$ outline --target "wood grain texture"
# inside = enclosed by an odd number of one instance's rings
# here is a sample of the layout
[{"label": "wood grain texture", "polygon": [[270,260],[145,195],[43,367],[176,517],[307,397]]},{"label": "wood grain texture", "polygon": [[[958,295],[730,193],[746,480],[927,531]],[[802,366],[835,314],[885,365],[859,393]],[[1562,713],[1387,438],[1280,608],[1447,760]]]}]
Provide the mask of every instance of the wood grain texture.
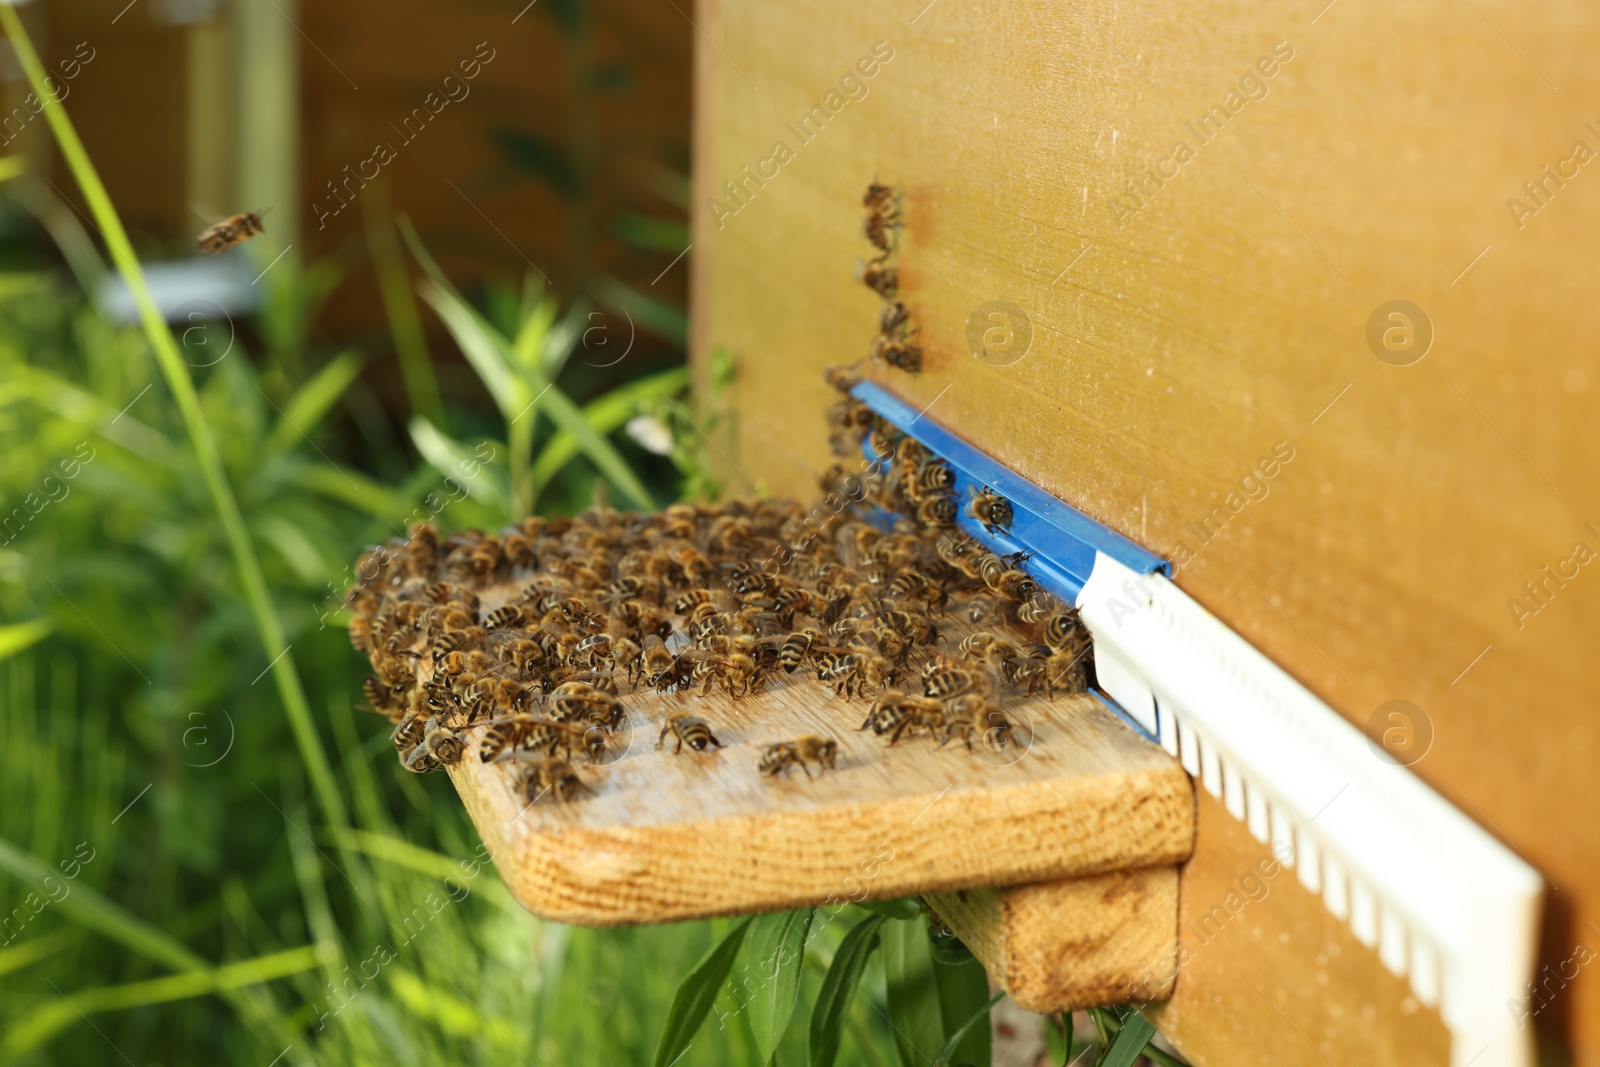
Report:
[{"label": "wood grain texture", "polygon": [[[482,764],[473,753],[450,773],[509,888],[525,907],[544,918],[586,925],[631,925],[996,884],[1013,884],[1126,867],[1171,864],[1189,854],[1193,833],[1191,787],[1181,768],[1090,698],[1032,699],[1012,710],[1033,734],[1009,753],[968,752],[957,743],[938,751],[925,738],[890,748],[873,735],[856,732],[868,705],[843,701],[810,679],[773,683],[763,694],[735,702],[722,695],[625,695],[629,715],[604,763],[578,772],[595,793],[562,805],[546,800],[527,806],[508,764]],[[756,774],[760,747],[808,733],[833,736],[841,747],[838,770],[768,780]],[[682,708],[708,720],[725,747],[705,754],[653,748],[665,715]]]},{"label": "wood grain texture", "polygon": [[1436,1010],[1421,1007],[1401,978],[1397,978],[1307,891],[1213,796],[1198,790],[1198,831],[1194,858],[1181,869],[1178,916],[1178,979],[1170,1001],[1144,1009],[1159,1028],[1178,1042],[1195,1067],[1222,1067],[1238,1063],[1241,1042],[1248,1042],[1250,1060],[1290,1067],[1314,1067],[1329,1063],[1397,1067],[1442,1067],[1450,1062],[1450,1036]]},{"label": "wood grain texture", "polygon": [[928,895],[929,904],[985,965],[1014,1001],[1031,1012],[1044,1014],[1108,1004],[1159,999],[1170,995],[1177,972],[1178,871],[1174,867],[1122,870],[1013,888],[962,890]]},{"label": "wood grain texture", "polygon": [[[1575,542],[1600,551],[1600,433],[1600,306],[1587,295],[1600,233],[1600,181],[1586,164],[1558,184],[1542,176],[1582,142],[1598,150],[1600,10],[1568,0],[1531,7],[1500,2],[1112,3],[760,4],[719,0],[713,34],[712,152],[696,164],[705,321],[698,354],[723,344],[740,360],[738,439],[724,446],[744,477],[785,492],[827,461],[811,415],[825,400],[820,367],[866,355],[877,302],[849,273],[863,254],[858,191],[873,177],[906,190],[901,292],[921,328],[926,373],[878,377],[932,417],[1085,512],[1180,562],[1178,584],[1358,726],[1396,697],[1423,708],[1434,741],[1414,772],[1537,866],[1551,883],[1543,956],[1553,969],[1600,935],[1600,806],[1588,784],[1600,755],[1600,726],[1592,713],[1592,635],[1600,630],[1600,582],[1574,561]],[[1583,1063],[1600,1063],[1600,972],[1588,967],[1550,996],[1537,1019]],[[1000,297],[1025,310],[1034,335],[1026,358],[994,367],[967,353],[967,319],[981,303]],[[1373,311],[1399,297],[1423,307],[1436,335],[1425,359],[1402,368],[1378,360],[1365,339]],[[1212,137],[1187,130],[1282,41],[1295,52]],[[797,137],[794,127],[881,40],[895,55],[814,133]],[[1182,139],[1194,154],[1129,214],[1111,207]],[[1237,982],[1220,1002],[1240,1021],[1271,1015]],[[760,185],[744,177],[780,140],[794,155]],[[1241,1022],[1232,1063],[1266,1063]],[[1257,471],[1281,441],[1294,451],[1269,480]],[[1540,210],[1515,218],[1506,202],[1516,196]]]}]

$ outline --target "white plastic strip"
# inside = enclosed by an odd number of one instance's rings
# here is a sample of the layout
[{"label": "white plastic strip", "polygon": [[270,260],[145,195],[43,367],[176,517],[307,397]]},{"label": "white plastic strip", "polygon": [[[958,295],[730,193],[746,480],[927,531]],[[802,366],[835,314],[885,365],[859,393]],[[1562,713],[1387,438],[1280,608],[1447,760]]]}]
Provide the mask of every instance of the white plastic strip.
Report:
[{"label": "white plastic strip", "polygon": [[1076,605],[1095,639],[1098,680],[1105,691],[1153,732],[1212,793],[1222,792],[1230,811],[1245,818],[1258,838],[1266,830],[1279,861],[1312,866],[1301,878],[1364,943],[1378,947],[1385,966],[1408,979],[1422,1002],[1437,1003],[1452,1034],[1452,1067],[1528,1067],[1533,1062],[1530,1032],[1519,1029],[1534,961],[1542,886],[1537,873],[1400,765],[1381,757],[1360,732],[1164,577],[1142,574],[1100,552]]}]

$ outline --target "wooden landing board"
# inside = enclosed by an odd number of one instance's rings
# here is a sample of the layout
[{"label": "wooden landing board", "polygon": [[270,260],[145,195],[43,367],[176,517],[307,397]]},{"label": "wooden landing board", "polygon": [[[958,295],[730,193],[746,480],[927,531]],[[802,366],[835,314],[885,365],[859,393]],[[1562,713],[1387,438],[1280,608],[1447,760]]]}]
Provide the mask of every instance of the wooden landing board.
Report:
[{"label": "wooden landing board", "polygon": [[[516,898],[544,918],[587,925],[641,924],[987,885],[1015,884],[1138,865],[1169,865],[1188,855],[1193,833],[1191,787],[1181,768],[1089,697],[1034,699],[1013,713],[1033,731],[1010,751],[969,753],[956,742],[939,751],[927,739],[903,740],[891,750],[872,734],[856,732],[868,705],[838,700],[810,679],[771,683],[767,692],[735,702],[724,696],[625,694],[629,717],[617,736],[620,758],[578,771],[595,793],[564,805],[545,800],[530,806],[514,788],[512,766],[477,762],[475,753],[451,770],[453,781]],[[838,770],[764,780],[755,769],[761,746],[808,733],[835,737],[841,746]],[[681,708],[706,718],[726,747],[704,754],[653,748],[664,716]]]},{"label": "wooden landing board", "polygon": [[1041,1015],[1109,1004],[1160,999],[1171,994],[1177,972],[1178,870],[1172,867],[1122,870],[1012,888],[963,890],[927,895],[928,903],[985,965],[992,976],[1021,1007]]},{"label": "wooden landing board", "polygon": [[[632,925],[990,885],[1013,885],[1126,868],[1170,866],[1188,856],[1193,840],[1193,789],[1181,766],[1088,695],[1006,699],[1004,707],[1016,727],[1012,745],[998,751],[908,737],[892,748],[869,732],[859,732],[869,701],[841,699],[808,675],[775,677],[758,695],[735,700],[722,694],[622,692],[627,718],[598,765],[575,761],[592,792],[564,805],[547,798],[530,805],[516,788],[514,764],[480,762],[475,745],[449,773],[510,890],[528,910],[548,919],[585,925]],[[841,747],[837,770],[766,779],[756,773],[761,747],[807,734],[833,737]],[[684,709],[708,722],[725,747],[705,753],[654,748],[667,714]],[[505,590],[482,594],[485,612],[506,598]]]}]

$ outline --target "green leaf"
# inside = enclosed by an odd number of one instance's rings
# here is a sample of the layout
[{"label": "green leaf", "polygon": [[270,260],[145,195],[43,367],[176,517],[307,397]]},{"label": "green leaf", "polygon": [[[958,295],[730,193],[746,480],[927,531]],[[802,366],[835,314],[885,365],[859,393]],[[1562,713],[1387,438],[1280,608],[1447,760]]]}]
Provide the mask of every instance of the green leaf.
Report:
[{"label": "green leaf", "polygon": [[[687,368],[680,367],[634,380],[618,387],[585,405],[582,412],[585,422],[600,434],[608,434],[621,427],[639,411],[641,405],[659,393],[673,395],[687,388],[689,380]],[[535,493],[544,487],[580,450],[577,438],[564,430],[550,437],[531,468],[531,478]]]},{"label": "green leaf", "polygon": [[330,361],[297,390],[280,412],[280,420],[271,432],[266,447],[268,453],[281,453],[288,450],[302,435],[307,437],[360,373],[365,359],[359,353],[347,352]]},{"label": "green leaf", "polygon": [[843,1026],[851,1001],[858,991],[863,970],[872,952],[879,945],[879,931],[886,921],[882,915],[871,915],[859,922],[846,933],[822,982],[812,1014],[809,1037],[809,1067],[833,1067],[837,1056]]},{"label": "green leaf", "polygon": [[6,659],[30,647],[49,634],[54,627],[49,617],[41,617],[26,622],[0,626],[0,660]]},{"label": "green leaf", "polygon": [[1144,1050],[1155,1033],[1155,1027],[1140,1012],[1132,1011],[1122,1020],[1120,1028],[1099,1061],[1098,1067],[1129,1067]]},{"label": "green leaf", "polygon": [[747,974],[742,982],[741,999],[746,994],[749,1019],[762,1063],[770,1060],[793,1015],[799,991],[807,935],[815,909],[799,909],[759,916],[752,921],[748,941],[747,971],[753,964],[754,975]]},{"label": "green leaf", "polygon": [[680,346],[686,345],[688,332],[687,315],[681,308],[651,297],[608,274],[600,273],[592,285],[594,296],[604,305],[626,314],[640,327]]},{"label": "green leaf", "polygon": [[618,214],[612,224],[613,233],[625,243],[641,248],[660,251],[669,251],[675,254],[682,252],[690,242],[689,227],[682,219],[660,219],[647,217],[631,211],[623,211]]},{"label": "green leaf", "polygon": [[517,366],[536,375],[540,375],[545,346],[556,318],[557,306],[555,299],[547,297],[539,302],[534,309],[522,322],[512,346],[512,355]]},{"label": "green leaf", "polygon": [[907,897],[879,901],[869,900],[856,902],[856,906],[892,919],[903,920],[914,919],[927,910],[927,906],[920,896],[909,896]]},{"label": "green leaf", "polygon": [[[978,1015],[986,1019],[989,1006],[995,1002],[989,998],[988,976],[982,963],[969,954],[957,964],[942,964],[934,954],[933,976],[938,995],[944,1033],[951,1035],[937,1063],[942,1067],[958,1063],[985,1065],[990,1063],[992,1034],[988,1026],[974,1028],[971,1024]],[[935,952],[930,938],[930,953]],[[959,1030],[963,1037],[955,1037]]]},{"label": "green leaf", "polygon": [[738,955],[751,922],[747,918],[739,923],[715,946],[707,953],[683,981],[676,992],[654,1058],[654,1067],[670,1067],[687,1048],[725,982]]},{"label": "green leaf", "polygon": [[526,384],[512,369],[504,339],[460,296],[430,280],[419,284],[419,292],[438,314],[506,419],[514,419],[532,398]]},{"label": "green leaf", "polygon": [[557,427],[573,436],[582,450],[595,465],[603,476],[626,495],[634,505],[645,510],[657,510],[658,506],[630,466],[609,440],[586,420],[583,413],[565,393],[551,386],[544,397],[546,414]]},{"label": "green leaf", "polygon": [[[476,454],[466,446],[441,432],[422,416],[413,417],[409,427],[412,439],[422,457],[439,472],[461,484],[472,498],[504,510],[508,504],[506,488],[496,469],[478,459]],[[477,470],[474,476],[467,476],[470,470]]]},{"label": "green leaf", "polygon": [[497,130],[492,135],[492,139],[512,166],[537,176],[566,198],[576,195],[578,179],[564,153],[553,143],[538,136],[515,130]]},{"label": "green leaf", "polygon": [[[972,1050],[962,1050],[964,1040],[980,1020],[987,1021],[990,1009],[1005,995],[1004,991],[994,995],[971,1014],[951,1036],[935,1061],[935,1067],[953,1067],[956,1063],[986,1064],[990,1062],[991,1056],[987,1039],[979,1059],[976,1055]],[[961,1059],[957,1060],[958,1051],[964,1053]]]},{"label": "green leaf", "polygon": [[906,1067],[925,1067],[945,1042],[945,1033],[926,924],[919,920],[889,922],[883,933],[888,1010],[902,1064]]}]

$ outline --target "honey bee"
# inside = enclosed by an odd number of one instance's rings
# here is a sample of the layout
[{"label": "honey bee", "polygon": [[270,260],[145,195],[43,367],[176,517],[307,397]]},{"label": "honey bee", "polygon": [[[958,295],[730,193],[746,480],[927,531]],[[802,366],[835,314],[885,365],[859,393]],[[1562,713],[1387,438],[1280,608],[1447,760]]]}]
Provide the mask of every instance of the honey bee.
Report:
[{"label": "honey bee", "polygon": [[830,365],[824,369],[824,379],[829,386],[842,393],[848,393],[863,380],[853,368],[839,365]]},{"label": "honey bee", "polygon": [[1047,594],[1039,594],[1016,606],[1016,613],[1020,622],[1031,624],[1043,623],[1053,614],[1062,609],[1061,602],[1054,597]]},{"label": "honey bee", "polygon": [[420,746],[424,736],[429,718],[420,714],[413,713],[400,721],[391,733],[391,739],[403,764],[407,763],[413,752]]},{"label": "honey bee", "polygon": [[662,638],[655,634],[647,634],[643,640],[638,659],[638,666],[640,674],[649,685],[657,687],[661,686],[663,680],[670,678],[676,665],[676,657],[667,648]]},{"label": "honey bee", "polygon": [[496,720],[490,723],[479,746],[480,761],[486,763],[499,759],[504,752],[530,751],[552,756],[558,748],[570,755],[576,750],[584,750],[592,761],[603,751],[606,743],[606,733],[598,727],[546,720],[529,715],[519,715]]},{"label": "honey bee", "polygon": [[887,299],[893,297],[897,289],[898,281],[898,273],[895,267],[887,263],[887,253],[865,263],[858,261],[856,278],[880,296]]},{"label": "honey bee", "polygon": [[530,762],[522,772],[520,786],[529,803],[535,803],[548,793],[558,802],[564,804],[580,790],[592,793],[592,789],[584,783],[567,759],[553,758]]},{"label": "honey bee", "polygon": [[1025,601],[1031,599],[1038,591],[1038,586],[1027,573],[1016,569],[1008,569],[1002,571],[989,582],[990,588],[1004,598],[1014,601]]},{"label": "honey bee", "polygon": [[958,649],[965,658],[994,665],[1017,655],[1017,646],[1012,642],[990,631],[979,631],[971,634],[962,640]]},{"label": "honey bee", "polygon": [[943,732],[939,743],[941,747],[954,737],[960,737],[968,749],[972,751],[972,735],[976,734],[997,750],[1009,743],[1012,726],[997,704],[979,694],[967,693],[945,702],[943,710]]},{"label": "honey bee", "polygon": [[377,677],[369,677],[363,680],[363,692],[372,711],[385,716],[395,721],[405,713],[405,694],[384,684]]},{"label": "honey bee", "polygon": [[197,243],[200,250],[212,254],[219,254],[248,240],[256,234],[264,232],[260,213],[249,212],[234,215],[207,228],[198,235]]},{"label": "honey bee", "polygon": [[925,616],[899,611],[889,611],[879,616],[879,621],[892,628],[902,636],[916,644],[923,645],[932,644],[938,637],[937,630]]},{"label": "honey bee", "polygon": [[1011,526],[1014,517],[1011,505],[1004,497],[985,486],[980,490],[975,487],[969,488],[970,498],[966,513],[970,516],[980,522],[991,535]]},{"label": "honey bee", "polygon": [[791,634],[782,644],[779,650],[778,659],[786,673],[792,673],[803,664],[822,635],[815,629],[806,628]]},{"label": "honey bee", "polygon": [[1049,615],[1044,624],[1044,641],[1053,649],[1058,651],[1075,650],[1088,640],[1089,636],[1076,609],[1066,608]]},{"label": "honey bee", "polygon": [[878,654],[833,651],[814,656],[818,678],[823,684],[834,685],[835,693],[848,699],[861,694],[864,687],[880,688],[890,683],[896,672],[894,663]]},{"label": "honey bee", "polygon": [[916,515],[919,522],[926,527],[937,529],[944,529],[954,526],[958,515],[958,509],[955,501],[946,496],[935,496],[925,499],[918,507]]},{"label": "honey bee", "polygon": [[889,743],[892,747],[907,730],[935,733],[944,726],[943,708],[939,701],[930,698],[913,696],[897,690],[886,690],[874,701],[867,717],[859,729],[871,729],[877,735],[891,734]]},{"label": "honey bee", "polygon": [[693,750],[703,752],[709,746],[722,747],[721,742],[714,736],[709,727],[703,720],[693,717],[686,712],[674,712],[669,716],[661,732],[656,749],[662,748],[669,733],[675,737],[677,743],[673,754],[680,754],[685,743]]},{"label": "honey bee", "polygon": [[681,654],[695,665],[690,679],[694,684],[703,684],[701,695],[707,695],[715,683],[720,682],[731,697],[738,699],[754,691],[763,680],[753,656],[740,652],[719,653],[700,649],[690,649]]},{"label": "honey bee", "polygon": [[910,373],[919,373],[922,368],[922,351],[920,347],[906,339],[880,334],[874,338],[868,353],[873,360]]},{"label": "honey bee", "polygon": [[926,696],[937,698],[948,698],[973,690],[981,684],[982,676],[979,672],[971,670],[946,657],[938,657],[925,665],[922,672],[922,679]]},{"label": "honey bee", "polygon": [[889,186],[873,182],[862,199],[867,210],[864,221],[864,233],[873,246],[887,254],[892,250],[891,231],[898,227],[899,217],[895,191]]},{"label": "honey bee", "polygon": [[484,616],[482,626],[487,630],[516,628],[523,622],[523,611],[520,606],[513,604],[508,604]]},{"label": "honey bee", "polygon": [[897,336],[899,331],[909,320],[909,312],[901,301],[886,301],[881,309],[879,328],[882,335]]},{"label": "honey bee", "polygon": [[620,723],[623,716],[623,708],[620,701],[596,687],[584,682],[569,681],[559,684],[545,700],[556,720],[567,722],[578,720],[589,722],[611,733]]},{"label": "honey bee", "polygon": [[758,772],[765,776],[772,777],[798,766],[807,776],[812,777],[807,765],[816,765],[820,769],[836,769],[837,753],[837,744],[834,740],[806,734],[793,741],[776,743],[765,748],[758,763]]}]

